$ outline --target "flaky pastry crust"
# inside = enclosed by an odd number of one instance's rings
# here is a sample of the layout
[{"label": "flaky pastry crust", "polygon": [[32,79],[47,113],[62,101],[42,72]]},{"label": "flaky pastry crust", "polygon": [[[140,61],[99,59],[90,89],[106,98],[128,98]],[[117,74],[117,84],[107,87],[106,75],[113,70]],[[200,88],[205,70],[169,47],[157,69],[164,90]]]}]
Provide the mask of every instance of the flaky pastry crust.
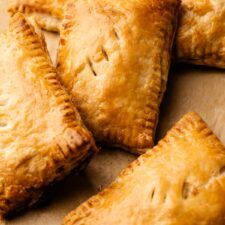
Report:
[{"label": "flaky pastry crust", "polygon": [[71,102],[69,96],[61,86],[46,50],[35,31],[22,14],[17,13],[11,20],[8,30],[0,36],[0,143],[0,214],[4,215],[12,211],[18,210],[26,206],[30,206],[38,200],[47,185],[61,179],[75,168],[82,166],[84,160],[88,159],[97,151],[91,135],[84,126],[77,111]]},{"label": "flaky pastry crust", "polygon": [[225,225],[225,204],[224,200],[225,196],[225,150],[222,144],[196,113],[189,113],[176,124],[168,133],[166,137],[159,142],[157,146],[150,150],[135,161],[126,169],[121,173],[114,183],[100,193],[91,198],[69,214],[65,219],[63,225],[101,225],[105,224],[110,225],[168,225]]},{"label": "flaky pastry crust", "polygon": [[212,66],[223,68],[225,68],[225,0],[182,0],[180,16],[180,21],[178,30],[176,38],[176,47],[175,51],[177,60],[191,63],[196,64]]},{"label": "flaky pastry crust", "polygon": [[86,125],[91,130],[98,141],[107,145],[121,147],[135,153],[141,154],[147,148],[152,146],[159,112],[159,106],[166,87],[168,72],[170,65],[171,48],[176,25],[176,13],[179,6],[179,1],[173,0],[132,0],[126,1],[120,0],[116,1],[108,0],[78,0],[67,4],[65,19],[63,23],[61,34],[57,68],[62,82],[71,94]]}]

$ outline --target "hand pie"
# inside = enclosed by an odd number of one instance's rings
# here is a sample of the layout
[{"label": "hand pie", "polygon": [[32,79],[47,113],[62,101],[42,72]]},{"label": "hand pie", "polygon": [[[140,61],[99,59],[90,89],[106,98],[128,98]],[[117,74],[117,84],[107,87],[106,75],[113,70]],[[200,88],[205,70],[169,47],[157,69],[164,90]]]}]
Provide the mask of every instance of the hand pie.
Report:
[{"label": "hand pie", "polygon": [[35,17],[35,19],[40,27],[46,30],[55,32],[59,32],[62,18],[63,18],[64,6],[67,0],[13,0],[9,7],[9,12],[13,14],[19,11],[25,13],[30,16]]},{"label": "hand pie", "polygon": [[42,45],[37,35],[22,14],[18,13],[12,19],[8,30],[0,36],[0,42],[0,140],[0,214],[4,215],[27,205],[29,206],[36,202],[48,184],[61,179],[73,169],[78,168],[96,152],[96,148],[91,135],[83,125],[79,115],[66,93],[62,88],[56,77],[56,74],[46,50]]},{"label": "hand pie", "polygon": [[126,169],[121,174],[112,185],[99,194],[93,197],[84,203],[66,217],[63,224],[66,225],[116,225],[196,225],[200,224],[209,225],[225,225],[225,219],[224,215],[225,211],[225,150],[223,146],[213,133],[207,127],[197,114],[193,113],[189,113],[175,125],[175,126],[157,146],[143,155]]},{"label": "hand pie", "polygon": [[176,14],[179,4],[178,0],[130,0],[126,1],[120,0],[115,1],[109,0],[77,0],[67,6],[65,17],[62,28],[58,59],[58,70],[62,82],[71,94],[86,125],[91,130],[98,141],[111,146],[118,146],[135,153],[142,153],[153,144],[153,140],[158,118],[159,108],[166,85],[170,61],[171,49],[176,23]]},{"label": "hand pie", "polygon": [[181,20],[179,26],[178,33],[176,39],[176,58],[181,61],[184,61],[197,64],[220,67],[221,68],[225,68],[225,0],[182,0],[181,15]]}]

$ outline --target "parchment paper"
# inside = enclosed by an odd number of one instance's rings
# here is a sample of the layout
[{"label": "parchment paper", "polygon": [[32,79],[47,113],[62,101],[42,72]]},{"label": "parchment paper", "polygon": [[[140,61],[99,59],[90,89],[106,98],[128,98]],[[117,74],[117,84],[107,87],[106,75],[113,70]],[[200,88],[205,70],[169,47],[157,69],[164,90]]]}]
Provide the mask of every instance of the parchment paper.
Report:
[{"label": "parchment paper", "polygon": [[[158,140],[163,137],[169,128],[188,111],[194,111],[198,112],[222,141],[225,145],[225,71],[217,69],[190,65],[181,64],[179,65],[173,65],[170,73],[168,87],[161,109],[161,113],[156,138]],[[113,181],[120,171],[137,157],[119,149],[102,149],[100,153],[93,159],[85,171],[78,176],[74,174],[65,179],[65,180],[51,189],[50,193],[47,194],[48,200],[36,207],[29,209],[14,217],[6,221],[6,225],[60,225],[64,216],[69,212],[91,196],[105,187]],[[4,30],[8,23],[8,16],[6,12],[7,0],[0,0],[0,33]],[[54,61],[56,56],[58,39],[57,35],[46,33],[46,37],[51,55]]]}]

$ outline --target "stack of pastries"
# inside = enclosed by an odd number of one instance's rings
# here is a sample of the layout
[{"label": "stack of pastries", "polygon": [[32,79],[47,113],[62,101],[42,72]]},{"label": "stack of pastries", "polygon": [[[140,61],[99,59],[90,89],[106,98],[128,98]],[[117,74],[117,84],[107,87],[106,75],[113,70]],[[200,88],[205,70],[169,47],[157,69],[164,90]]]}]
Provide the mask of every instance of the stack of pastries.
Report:
[{"label": "stack of pastries", "polygon": [[[164,0],[13,0],[9,7],[11,19],[8,29],[0,35],[0,147],[0,213],[2,217],[36,203],[49,185],[62,179],[74,170],[81,171],[99,150],[95,142],[100,146],[117,147],[141,156],[124,170],[110,186],[84,203],[65,217],[63,225],[216,225],[225,225],[225,148],[200,117],[194,112],[189,113],[182,118],[154,148],[154,138],[159,116],[159,109],[166,89],[170,64],[182,61],[195,64],[225,68],[225,0]],[[55,68],[50,58],[45,40],[40,28],[60,34],[57,63]]]}]

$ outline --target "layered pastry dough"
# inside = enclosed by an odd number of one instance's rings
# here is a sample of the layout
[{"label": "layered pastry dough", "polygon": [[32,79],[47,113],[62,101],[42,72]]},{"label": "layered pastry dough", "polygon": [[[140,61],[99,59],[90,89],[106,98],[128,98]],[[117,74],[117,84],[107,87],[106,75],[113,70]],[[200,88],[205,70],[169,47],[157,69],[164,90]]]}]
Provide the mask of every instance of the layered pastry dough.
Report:
[{"label": "layered pastry dough", "polygon": [[181,18],[177,34],[176,41],[176,58],[181,61],[184,61],[197,64],[220,67],[221,68],[225,68],[225,0],[182,0],[182,4],[180,16]]},{"label": "layered pastry dough", "polygon": [[62,82],[72,95],[80,113],[87,127],[91,130],[98,141],[111,146],[118,146],[136,153],[142,153],[152,145],[159,112],[159,107],[166,85],[170,62],[171,48],[176,25],[176,13],[180,2],[176,0],[130,0],[126,1],[120,0],[115,1],[109,0],[78,0],[69,4],[66,10],[65,19],[63,23],[58,58],[58,70]]},{"label": "layered pastry dough", "polygon": [[66,225],[101,225],[105,224],[110,225],[170,225],[224,225],[225,223],[225,172],[225,149],[218,139],[210,130],[197,114],[193,113],[189,113],[176,124],[163,140],[161,140],[157,146],[143,155],[122,172],[113,184],[101,192],[84,203],[66,217],[63,224]]},{"label": "layered pastry dough", "polygon": [[[183,61],[191,63],[225,68],[225,0],[182,0],[180,16],[180,21],[176,38],[175,56],[177,61]],[[31,0],[15,0],[11,7],[11,12],[15,11],[19,9],[25,12],[25,8],[31,8],[27,11],[36,11],[36,8],[41,8],[39,2],[43,2],[43,0],[36,0],[35,3]],[[44,1],[47,9],[48,7],[48,12],[56,18],[61,18],[63,14],[63,8],[67,1],[65,0],[58,3],[57,1],[54,8],[52,2],[53,1]],[[60,21],[51,17],[47,18],[39,15],[37,18],[40,26],[47,28],[49,30],[59,31],[59,27]],[[60,10],[60,16],[56,16],[55,12],[55,8]],[[58,22],[51,22],[56,21]]]},{"label": "layered pastry dough", "polygon": [[59,32],[62,18],[63,18],[64,6],[67,1],[68,0],[12,0],[10,4],[9,5],[9,12],[13,14],[18,11],[21,12],[25,13],[30,16],[35,17],[36,20],[39,26],[49,31]]},{"label": "layered pastry dough", "polygon": [[28,205],[29,206],[36,202],[43,192],[47,185],[62,178],[75,168],[77,169],[97,151],[91,135],[83,125],[79,115],[69,98],[57,79],[57,76],[46,50],[38,36],[22,14],[18,13],[12,19],[8,30],[0,36],[0,42],[0,147],[0,214],[3,215]]}]

